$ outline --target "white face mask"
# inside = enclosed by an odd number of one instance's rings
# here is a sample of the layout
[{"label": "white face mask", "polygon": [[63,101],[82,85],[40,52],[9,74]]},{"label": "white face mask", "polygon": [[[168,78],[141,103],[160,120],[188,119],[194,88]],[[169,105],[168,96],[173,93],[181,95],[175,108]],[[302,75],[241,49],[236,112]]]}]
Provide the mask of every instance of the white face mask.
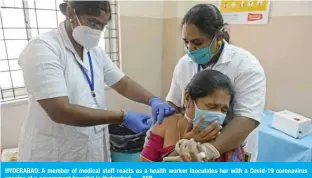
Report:
[{"label": "white face mask", "polygon": [[80,22],[77,16],[76,17],[78,21],[79,25],[80,26],[75,27],[73,30],[72,34],[75,41],[82,46],[88,50],[89,50],[98,45],[100,40],[102,31],[100,30],[93,29],[87,26],[81,26]]}]

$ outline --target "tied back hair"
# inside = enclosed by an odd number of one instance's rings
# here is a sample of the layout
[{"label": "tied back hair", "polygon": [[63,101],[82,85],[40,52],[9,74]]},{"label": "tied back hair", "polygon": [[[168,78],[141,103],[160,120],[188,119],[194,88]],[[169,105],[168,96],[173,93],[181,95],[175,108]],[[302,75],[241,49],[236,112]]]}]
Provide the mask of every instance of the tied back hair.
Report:
[{"label": "tied back hair", "polygon": [[199,30],[209,38],[213,38],[218,32],[222,32],[223,39],[224,39],[229,43],[230,39],[230,35],[228,31],[223,29],[224,26],[229,24],[223,22],[225,21],[223,19],[221,13],[217,7],[211,4],[200,4],[193,6],[185,15],[181,24],[181,29],[184,24],[192,24],[196,26]]}]

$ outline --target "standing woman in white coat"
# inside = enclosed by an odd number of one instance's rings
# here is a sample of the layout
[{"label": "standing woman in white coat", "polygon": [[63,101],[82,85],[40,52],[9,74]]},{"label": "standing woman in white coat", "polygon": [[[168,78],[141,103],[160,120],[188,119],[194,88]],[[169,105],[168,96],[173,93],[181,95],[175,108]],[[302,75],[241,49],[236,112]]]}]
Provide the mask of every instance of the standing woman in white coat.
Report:
[{"label": "standing woman in white coat", "polygon": [[61,12],[66,16],[66,20],[60,23],[58,28],[49,32],[42,34],[31,40],[20,55],[19,62],[23,72],[25,84],[29,97],[28,114],[22,129],[19,144],[19,161],[84,161],[111,161],[109,142],[108,124],[123,124],[134,132],[144,132],[149,129],[152,123],[147,121],[151,117],[147,115],[131,111],[126,112],[107,110],[104,87],[109,86],[125,97],[134,101],[151,106],[154,120],[162,121],[163,117],[174,112],[173,108],[163,102],[124,74],[119,69],[98,45],[102,32],[111,18],[111,10],[109,1],[70,1],[60,5]]},{"label": "standing woman in white coat", "polygon": [[[178,113],[182,109],[184,98],[184,92],[187,85],[195,74],[202,70],[208,70],[212,69],[220,71],[229,77],[234,87],[235,93],[235,97],[233,103],[233,114],[228,114],[228,123],[217,138],[210,143],[222,154],[237,147],[244,142],[247,137],[259,124],[265,103],[266,87],[266,80],[264,70],[256,57],[246,50],[230,44],[224,40],[223,28],[224,22],[221,14],[216,6],[209,4],[198,4],[191,8],[184,17],[182,23],[182,39],[185,45],[185,49],[186,55],[181,58],[175,67],[171,85],[166,101],[174,107]],[[218,101],[216,100],[214,105],[206,106],[211,110],[218,107]]]}]

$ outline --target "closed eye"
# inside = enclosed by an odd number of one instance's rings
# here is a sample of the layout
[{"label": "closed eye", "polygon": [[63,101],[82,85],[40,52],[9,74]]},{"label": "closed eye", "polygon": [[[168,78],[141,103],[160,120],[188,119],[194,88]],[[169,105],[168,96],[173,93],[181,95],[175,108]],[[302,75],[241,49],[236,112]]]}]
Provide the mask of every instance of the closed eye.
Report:
[{"label": "closed eye", "polygon": [[194,45],[198,46],[202,45],[203,41],[203,40],[196,39],[191,41]]},{"label": "closed eye", "polygon": [[196,46],[201,46],[205,40],[206,39],[194,39],[189,41],[185,39],[183,39],[185,44],[191,43]]},{"label": "closed eye", "polygon": [[228,107],[223,107],[221,110],[222,113],[226,114],[228,111]]},{"label": "closed eye", "polygon": [[218,105],[213,104],[209,104],[205,106],[210,110],[216,110],[218,107]]},{"label": "closed eye", "polygon": [[206,106],[208,110],[221,112],[225,114],[228,112],[229,108],[230,107],[222,105],[216,104],[207,104]]}]

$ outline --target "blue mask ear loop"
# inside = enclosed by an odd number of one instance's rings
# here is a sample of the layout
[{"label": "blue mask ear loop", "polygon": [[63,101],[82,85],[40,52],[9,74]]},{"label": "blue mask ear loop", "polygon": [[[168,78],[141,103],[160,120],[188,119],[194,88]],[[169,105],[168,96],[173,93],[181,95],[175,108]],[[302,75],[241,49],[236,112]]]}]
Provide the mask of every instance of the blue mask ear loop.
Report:
[{"label": "blue mask ear loop", "polygon": [[[213,55],[212,53],[212,59],[221,49],[221,45],[223,44],[221,44],[218,49]],[[211,46],[216,38],[215,36],[208,46],[210,46],[209,49],[210,50],[211,50]],[[199,64],[198,63],[197,73],[199,73],[201,69],[201,65]],[[221,31],[225,28],[223,27],[219,30]],[[214,63],[212,67],[216,64]]]},{"label": "blue mask ear loop", "polygon": [[[211,47],[213,43],[216,38],[215,36],[209,44],[208,43],[209,48],[208,46],[209,50],[210,51],[211,51]],[[221,45],[223,44],[219,45],[219,47],[217,51],[213,54],[212,55],[212,59],[221,49]],[[198,66],[197,68],[197,72],[198,74],[201,70],[201,65],[200,64],[196,65]],[[223,26],[219,31],[221,31],[225,28]],[[214,64],[213,65],[214,67]]]},{"label": "blue mask ear loop", "polygon": [[[185,111],[184,114],[184,118],[188,120],[188,122],[192,122],[194,118],[192,120],[186,113]],[[195,100],[194,102],[195,106],[196,106]]]},{"label": "blue mask ear loop", "polygon": [[[212,59],[221,49],[222,44],[220,44],[217,51],[216,52],[212,54]],[[210,45],[212,45],[214,41],[215,39],[216,41],[216,36],[215,36],[209,45]],[[218,31],[221,31],[223,33],[222,29],[223,31],[224,27],[223,27]],[[211,50],[211,46],[210,46],[210,50]]]},{"label": "blue mask ear loop", "polygon": [[185,112],[184,116],[186,120],[187,119],[188,122],[192,122],[192,120]]}]

